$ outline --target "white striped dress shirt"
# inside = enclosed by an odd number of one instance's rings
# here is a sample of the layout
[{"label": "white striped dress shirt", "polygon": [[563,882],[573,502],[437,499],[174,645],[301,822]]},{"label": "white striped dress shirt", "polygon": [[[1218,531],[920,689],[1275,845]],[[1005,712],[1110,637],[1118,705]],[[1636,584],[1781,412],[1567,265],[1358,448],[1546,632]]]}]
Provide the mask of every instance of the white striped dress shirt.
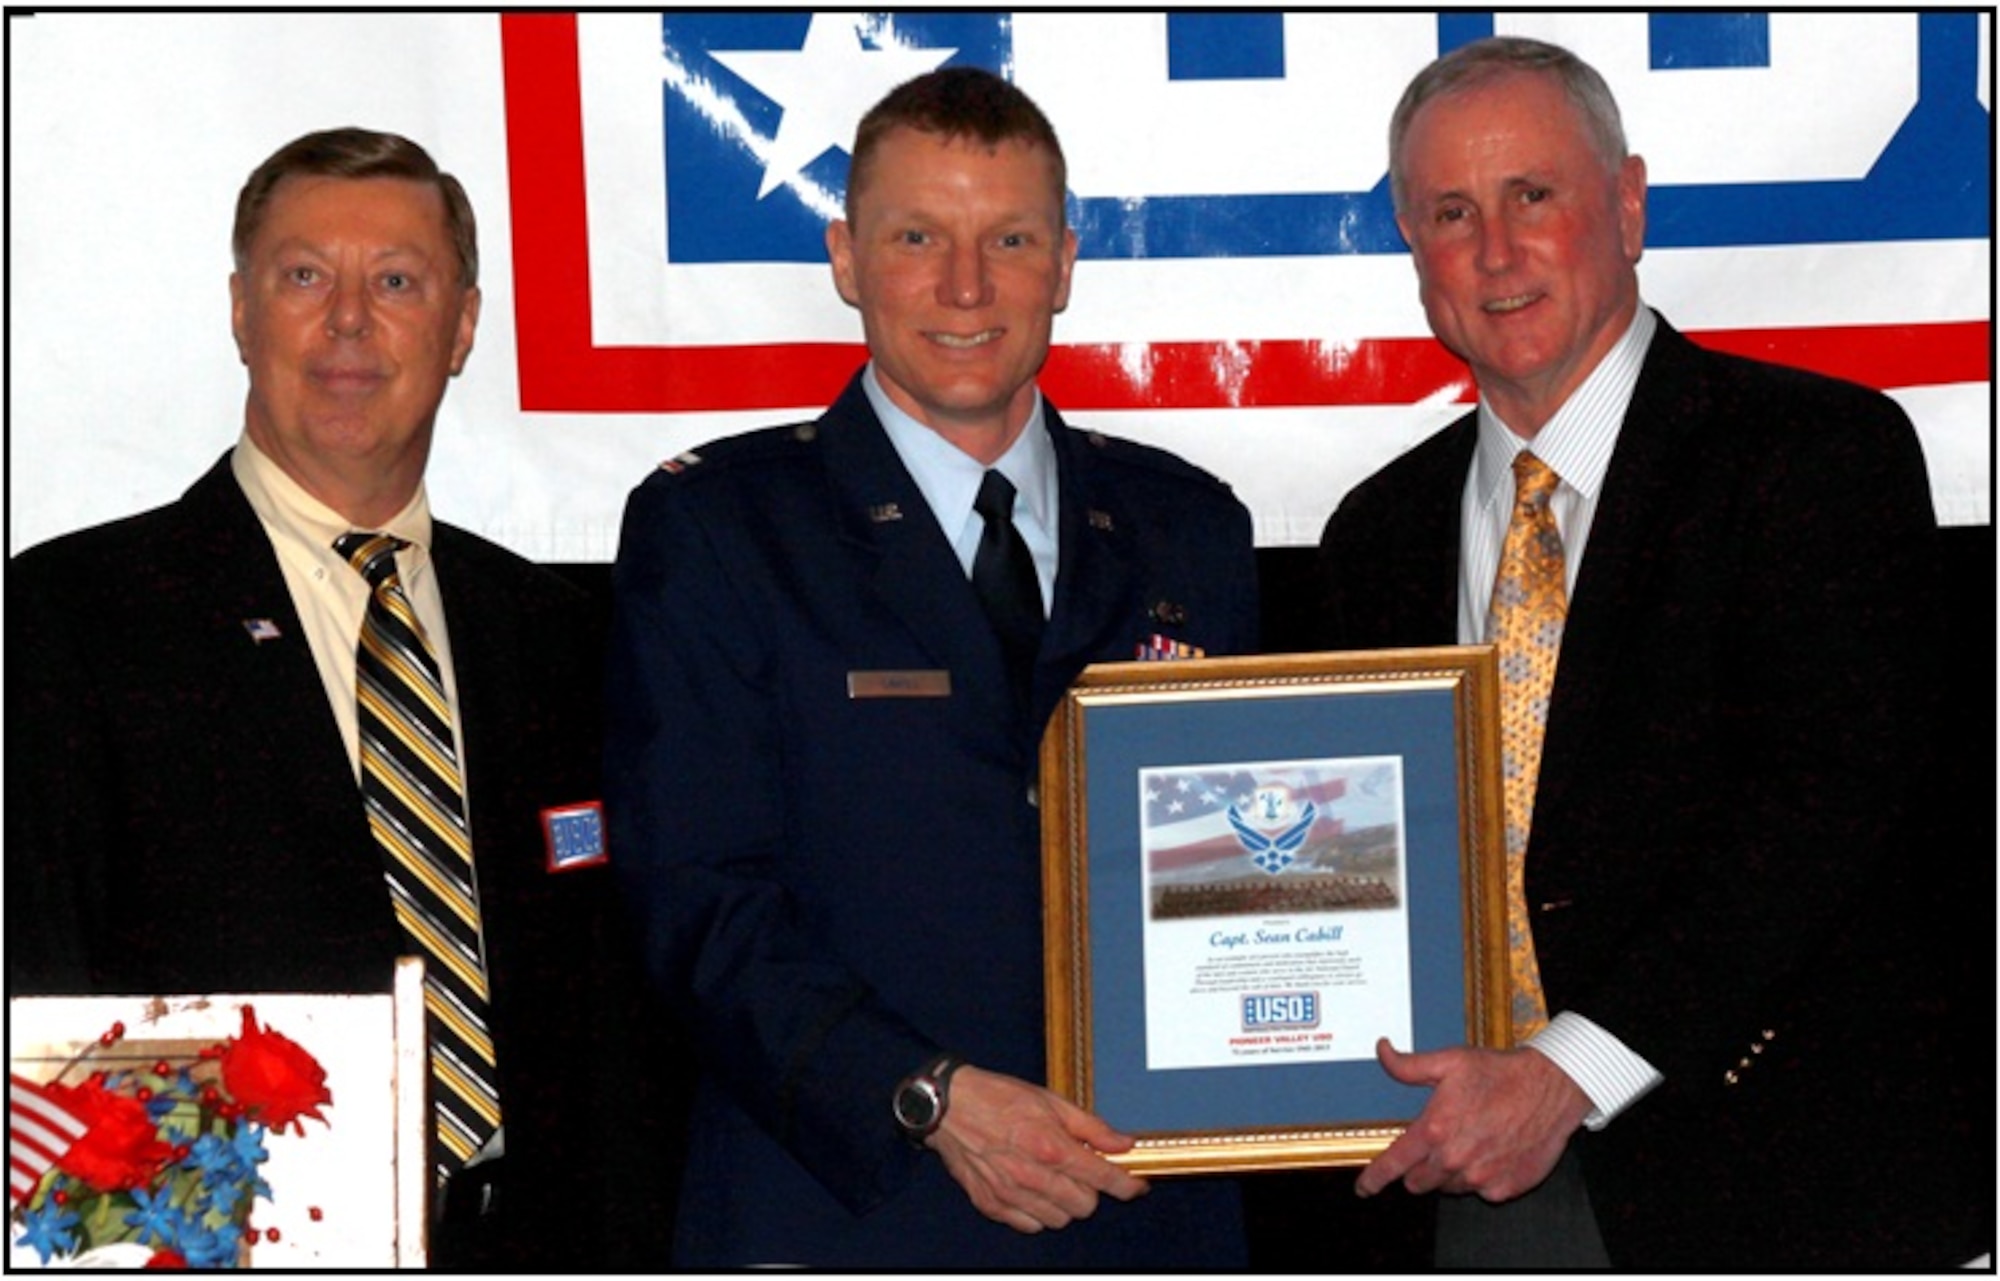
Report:
[{"label": "white striped dress shirt", "polygon": [[[1572,596],[1611,457],[1657,323],[1654,313],[1642,304],[1624,335],[1530,443],[1512,432],[1482,396],[1478,410],[1478,442],[1463,496],[1458,631],[1460,643],[1485,642],[1486,616],[1514,498],[1513,458],[1530,447],[1562,480],[1549,503],[1564,545],[1566,590]],[[1590,1097],[1593,1107],[1584,1124],[1597,1130],[1665,1078],[1612,1034],[1575,1011],[1555,1011],[1548,1025],[1525,1043],[1550,1058]]]}]

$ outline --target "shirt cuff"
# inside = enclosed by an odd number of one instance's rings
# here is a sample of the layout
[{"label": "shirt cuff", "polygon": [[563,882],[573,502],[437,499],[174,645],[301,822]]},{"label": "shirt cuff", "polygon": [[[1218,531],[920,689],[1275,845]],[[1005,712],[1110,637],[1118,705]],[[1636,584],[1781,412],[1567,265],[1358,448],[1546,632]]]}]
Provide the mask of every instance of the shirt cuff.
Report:
[{"label": "shirt cuff", "polygon": [[1594,1106],[1583,1122],[1587,1129],[1597,1131],[1665,1079],[1660,1072],[1611,1034],[1578,1013],[1564,1011],[1554,1015],[1549,1024],[1526,1040],[1525,1045],[1550,1058],[1589,1098]]}]

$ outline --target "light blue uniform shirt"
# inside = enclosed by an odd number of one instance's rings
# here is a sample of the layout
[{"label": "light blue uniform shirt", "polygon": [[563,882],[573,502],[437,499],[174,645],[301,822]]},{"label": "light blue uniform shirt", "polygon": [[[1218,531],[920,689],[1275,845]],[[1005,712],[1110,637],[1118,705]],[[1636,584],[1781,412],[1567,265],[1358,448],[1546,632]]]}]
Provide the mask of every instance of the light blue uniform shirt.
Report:
[{"label": "light blue uniform shirt", "polygon": [[[909,471],[969,579],[985,521],[972,508],[987,467],[896,406],[881,387],[872,361],[863,374],[863,389],[905,468]],[[1017,490],[1012,518],[1034,560],[1046,617],[1051,612],[1058,561],[1059,500],[1058,470],[1053,444],[1045,428],[1043,401],[1037,389],[1029,420],[1015,442],[994,465]]]}]

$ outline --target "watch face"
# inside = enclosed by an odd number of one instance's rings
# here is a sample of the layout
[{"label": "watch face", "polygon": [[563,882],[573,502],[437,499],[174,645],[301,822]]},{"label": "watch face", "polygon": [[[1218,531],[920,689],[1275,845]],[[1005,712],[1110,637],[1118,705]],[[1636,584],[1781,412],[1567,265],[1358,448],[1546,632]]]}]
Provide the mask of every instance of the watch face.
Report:
[{"label": "watch face", "polygon": [[934,1085],[926,1081],[906,1083],[898,1092],[895,1099],[895,1113],[900,1124],[906,1129],[917,1132],[926,1132],[937,1122],[939,1099]]}]

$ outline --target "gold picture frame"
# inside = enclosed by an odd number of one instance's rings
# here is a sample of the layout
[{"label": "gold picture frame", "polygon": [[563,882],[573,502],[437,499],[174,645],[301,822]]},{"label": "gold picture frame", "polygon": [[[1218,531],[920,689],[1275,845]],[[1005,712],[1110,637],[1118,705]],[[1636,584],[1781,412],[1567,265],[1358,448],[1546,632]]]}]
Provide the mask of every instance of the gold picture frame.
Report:
[{"label": "gold picture frame", "polygon": [[1389,1146],[1425,1096],[1388,1078],[1373,1056],[1376,1035],[1404,1049],[1511,1044],[1496,662],[1490,645],[1092,665],[1070,688],[1042,740],[1041,775],[1049,1087],[1138,1140],[1133,1150],[1110,1158],[1145,1176],[1364,1164]]}]

